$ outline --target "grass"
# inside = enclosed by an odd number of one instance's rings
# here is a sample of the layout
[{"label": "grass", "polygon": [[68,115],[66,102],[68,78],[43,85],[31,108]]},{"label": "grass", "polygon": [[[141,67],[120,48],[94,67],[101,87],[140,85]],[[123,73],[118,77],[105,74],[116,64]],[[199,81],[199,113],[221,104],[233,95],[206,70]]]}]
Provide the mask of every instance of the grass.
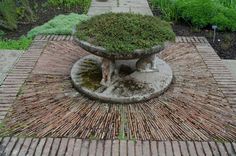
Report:
[{"label": "grass", "polygon": [[130,53],[137,49],[146,49],[154,46],[159,44],[163,44],[166,41],[174,41],[175,35],[169,23],[163,21],[156,17],[151,16],[147,16],[135,14],[125,13],[108,13],[96,16],[95,16],[88,20],[83,22],[77,26],[76,31],[77,29],[76,35],[79,39],[87,41],[95,45],[105,47],[109,52],[126,53]]},{"label": "grass", "polygon": [[22,37],[18,40],[8,40],[0,39],[0,49],[18,50],[26,50],[28,48],[32,41],[32,38]]}]

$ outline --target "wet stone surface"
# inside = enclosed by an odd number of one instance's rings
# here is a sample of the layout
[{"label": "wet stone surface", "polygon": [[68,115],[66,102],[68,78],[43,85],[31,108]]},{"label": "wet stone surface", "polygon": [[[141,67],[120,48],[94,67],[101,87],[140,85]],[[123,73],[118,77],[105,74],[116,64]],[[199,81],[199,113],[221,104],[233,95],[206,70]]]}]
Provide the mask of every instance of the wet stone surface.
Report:
[{"label": "wet stone surface", "polygon": [[[101,62],[101,58],[94,55],[90,55],[82,58],[76,62],[71,71],[71,76],[74,86],[81,92],[88,96],[105,102],[118,103],[131,103],[148,100],[148,99],[156,97],[163,93],[168,88],[172,81],[173,76],[172,71],[168,64],[161,60],[157,58],[157,64],[158,70],[151,72],[142,72],[136,71],[135,64],[137,62],[128,60],[119,62],[118,60],[116,64],[116,70],[119,72],[115,75],[113,75],[113,80],[111,84],[106,87],[100,84],[102,77]],[[120,68],[122,69],[120,73]]]}]

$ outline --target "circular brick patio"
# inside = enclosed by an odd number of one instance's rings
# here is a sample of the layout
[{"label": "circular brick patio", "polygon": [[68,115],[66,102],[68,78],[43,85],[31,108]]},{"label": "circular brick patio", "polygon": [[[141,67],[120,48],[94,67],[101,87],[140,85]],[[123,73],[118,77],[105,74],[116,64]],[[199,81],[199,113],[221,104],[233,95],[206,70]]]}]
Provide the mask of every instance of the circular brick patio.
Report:
[{"label": "circular brick patio", "polygon": [[105,139],[113,139],[117,138],[122,139],[161,140],[230,140],[235,140],[236,136],[236,131],[235,116],[228,102],[218,86],[212,75],[193,44],[185,43],[178,43],[170,47],[160,54],[160,58],[164,60],[170,64],[174,73],[174,81],[169,90],[159,97],[147,102],[125,105],[121,105],[102,103],[98,101],[91,100],[78,93],[72,86],[69,75],[72,65],[82,56],[88,55],[85,51],[77,47],[71,42],[50,42],[41,55],[35,67],[26,82],[23,86],[17,99],[5,121],[12,134],[43,137],[43,136],[60,137],[69,137]]}]

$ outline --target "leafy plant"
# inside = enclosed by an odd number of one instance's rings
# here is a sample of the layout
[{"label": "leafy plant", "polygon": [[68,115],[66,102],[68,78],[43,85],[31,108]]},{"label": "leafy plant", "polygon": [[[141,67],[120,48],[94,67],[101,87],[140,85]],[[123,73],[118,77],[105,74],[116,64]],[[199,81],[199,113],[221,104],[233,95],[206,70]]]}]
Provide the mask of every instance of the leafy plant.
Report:
[{"label": "leafy plant", "polygon": [[2,39],[5,34],[5,32],[1,30],[0,31],[0,39]]},{"label": "leafy plant", "polygon": [[86,13],[90,5],[91,1],[92,0],[48,0],[48,3],[49,5],[58,7],[59,6],[71,8],[71,7],[80,6],[84,13]]},{"label": "leafy plant", "polygon": [[220,3],[224,6],[230,8],[236,8],[236,0],[219,0],[219,4]]},{"label": "leafy plant", "polygon": [[18,4],[17,11],[16,9],[18,16],[18,20],[22,20],[30,22],[34,21],[36,17],[35,16],[31,8],[28,0],[21,0],[17,2]]},{"label": "leafy plant", "polygon": [[77,26],[77,31],[76,36],[80,39],[84,40],[96,45],[105,47],[107,49],[111,52],[117,52],[121,53],[132,52],[136,49],[142,49],[149,48],[158,44],[163,44],[165,41],[174,40],[175,35],[169,23],[163,21],[156,17],[151,16],[147,16],[135,14],[125,13],[108,13],[92,17],[91,19],[83,22]]},{"label": "leafy plant", "polygon": [[213,1],[211,0],[178,0],[177,3],[178,10],[180,14],[180,17],[184,19],[186,21],[190,21],[193,25],[201,28],[207,26],[209,23],[210,19],[214,17],[217,13],[218,11],[217,7]]},{"label": "leafy plant", "polygon": [[201,28],[208,27],[206,26],[216,25],[218,26],[220,30],[228,30],[235,31],[236,29],[236,19],[235,21],[236,15],[236,0],[151,0],[151,4],[155,6],[155,7],[159,7],[162,13],[163,18],[165,19],[178,21],[182,21],[183,20],[187,22],[185,23],[191,23],[194,27]]},{"label": "leafy plant", "polygon": [[160,9],[160,10],[162,14],[162,16],[164,19],[169,21],[174,20],[176,21],[178,19],[178,15],[177,10],[175,3],[177,1],[173,0],[152,0],[150,1],[152,5],[154,8],[155,9]]},{"label": "leafy plant", "polygon": [[30,7],[28,0],[3,0],[1,1],[0,2],[0,18],[1,16],[0,23],[0,27],[2,27],[6,29],[12,30],[17,28],[18,21],[22,19],[22,17],[26,18],[28,22],[30,22],[34,21],[34,16],[33,12]]},{"label": "leafy plant", "polygon": [[15,0],[3,0],[1,1],[0,2],[0,27],[4,27],[4,28],[12,30],[17,28],[17,20],[16,5],[14,1]]}]

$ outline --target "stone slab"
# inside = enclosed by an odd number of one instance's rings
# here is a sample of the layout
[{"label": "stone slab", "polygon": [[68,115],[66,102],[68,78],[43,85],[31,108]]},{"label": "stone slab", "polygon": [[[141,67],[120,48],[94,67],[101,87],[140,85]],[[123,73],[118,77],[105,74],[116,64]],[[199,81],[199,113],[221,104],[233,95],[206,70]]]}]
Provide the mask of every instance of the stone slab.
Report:
[{"label": "stone slab", "polygon": [[0,50],[0,85],[1,85],[7,74],[10,70],[21,55],[22,55],[23,51],[17,50]]},{"label": "stone slab", "polygon": [[223,61],[225,65],[229,70],[234,78],[236,78],[236,60],[223,60]]},{"label": "stone slab", "polygon": [[88,13],[89,16],[93,16],[98,15],[109,12],[122,13],[129,13],[129,12],[141,14],[146,15],[153,15],[148,3],[147,0],[136,0],[138,1],[131,0],[110,0],[102,2],[101,1],[93,0],[90,7]]}]

